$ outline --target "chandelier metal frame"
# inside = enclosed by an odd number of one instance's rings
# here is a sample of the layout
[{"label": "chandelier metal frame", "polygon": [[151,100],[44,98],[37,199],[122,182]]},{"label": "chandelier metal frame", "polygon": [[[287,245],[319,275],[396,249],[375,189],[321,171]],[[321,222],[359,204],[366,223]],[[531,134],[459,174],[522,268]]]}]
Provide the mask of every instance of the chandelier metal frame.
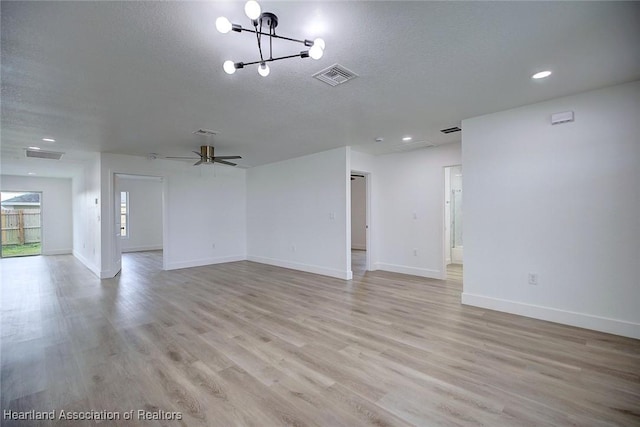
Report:
[{"label": "chandelier metal frame", "polygon": [[[262,12],[259,4],[254,0],[249,0],[245,6],[245,11],[247,15],[251,20],[254,29],[245,28],[238,24],[231,23],[226,17],[219,17],[216,21],[216,28],[222,33],[228,33],[228,31],[254,33],[256,37],[260,59],[249,62],[243,62],[225,61],[222,69],[229,74],[233,74],[238,69],[253,65],[259,64],[258,70],[259,74],[266,77],[270,71],[267,63],[298,57],[303,58],[311,57],[314,59],[320,59],[324,53],[325,41],[317,37],[315,40],[305,39],[304,40],[283,36],[276,34],[276,28],[278,25],[278,18],[274,13],[268,12]],[[273,39],[279,39],[302,44],[309,49],[298,52],[300,53],[276,57],[273,56]],[[263,49],[263,36],[268,38],[268,44],[269,52],[266,58]]]}]

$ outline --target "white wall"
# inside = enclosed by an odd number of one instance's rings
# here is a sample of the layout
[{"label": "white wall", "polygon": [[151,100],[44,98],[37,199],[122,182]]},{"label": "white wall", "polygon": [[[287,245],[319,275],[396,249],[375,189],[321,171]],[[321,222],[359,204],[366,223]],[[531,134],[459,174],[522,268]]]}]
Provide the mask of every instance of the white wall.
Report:
[{"label": "white wall", "polygon": [[42,191],[41,203],[42,221],[42,255],[68,254],[72,252],[73,241],[71,179],[58,178],[31,177],[2,175],[2,191]]},{"label": "white wall", "polygon": [[351,249],[366,250],[366,179],[361,177],[354,177],[351,181]]},{"label": "white wall", "polygon": [[[640,82],[634,82],[527,106],[463,121],[463,157],[465,200],[465,270],[463,303],[639,338],[640,330],[640,180]],[[575,111],[575,122],[552,126],[549,121],[552,112]],[[528,285],[529,272],[538,273],[538,286]]]},{"label": "white wall", "polygon": [[221,165],[195,167],[186,162],[163,160],[148,160],[142,157],[107,154],[101,154],[101,191],[103,200],[102,209],[102,233],[104,237],[102,241],[101,277],[112,277],[115,273],[113,239],[106,237],[113,235],[114,208],[113,197],[113,174],[131,174],[163,177],[163,215],[164,219],[163,240],[164,268],[175,269],[246,259],[246,189],[245,170]]},{"label": "white wall", "polygon": [[162,213],[162,191],[163,187],[161,178],[135,177],[124,175],[119,180],[120,191],[127,191],[129,195],[128,237],[122,239],[122,252],[145,251],[162,249],[162,236],[163,232]]},{"label": "white wall", "polygon": [[377,249],[377,255],[374,261],[377,269],[440,279],[445,277],[444,230],[444,167],[461,164],[461,147],[459,142],[446,145],[407,152],[388,154],[375,157],[375,180],[372,188],[375,195],[374,209],[376,221],[372,231]]},{"label": "white wall", "polygon": [[350,257],[346,255],[350,250],[350,235],[347,235],[350,216],[349,190],[348,148],[344,147],[307,156],[252,168],[247,171],[247,216],[248,260],[342,278],[351,278]]},{"label": "white wall", "polygon": [[96,153],[93,159],[88,160],[79,173],[74,176],[72,180],[73,239],[73,255],[95,274],[100,276],[101,256],[101,221],[100,166],[100,155]]}]

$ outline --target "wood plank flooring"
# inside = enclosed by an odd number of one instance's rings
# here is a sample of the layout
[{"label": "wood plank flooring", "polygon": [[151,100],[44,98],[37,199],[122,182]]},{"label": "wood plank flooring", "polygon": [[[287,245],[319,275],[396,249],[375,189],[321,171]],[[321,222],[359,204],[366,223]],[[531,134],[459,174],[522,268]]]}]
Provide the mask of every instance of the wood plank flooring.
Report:
[{"label": "wood plank flooring", "polygon": [[182,420],[122,421],[2,421],[1,425],[202,426],[360,426],[437,426],[640,426],[640,341],[461,305],[461,282],[451,273],[447,282],[383,272],[365,272],[350,282],[248,262],[239,262],[172,271],[161,271],[161,252],[124,254],[122,273],[115,279],[99,281],[72,256],[33,257],[1,260],[1,409],[16,411],[117,411],[182,412]]},{"label": "wood plank flooring", "polygon": [[450,281],[462,283],[463,279],[463,265],[461,264],[448,264],[446,268],[447,268],[447,277]]}]

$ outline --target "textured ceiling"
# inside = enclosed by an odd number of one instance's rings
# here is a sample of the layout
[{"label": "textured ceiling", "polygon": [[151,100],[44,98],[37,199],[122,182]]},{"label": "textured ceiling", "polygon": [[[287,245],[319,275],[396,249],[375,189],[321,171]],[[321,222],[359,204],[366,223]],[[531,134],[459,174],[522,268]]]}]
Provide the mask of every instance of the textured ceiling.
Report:
[{"label": "textured ceiling", "polygon": [[[278,34],[299,38],[324,37],[327,47],[322,60],[294,59],[272,63],[270,77],[259,77],[254,66],[227,76],[222,69],[223,60],[250,61],[257,58],[256,40],[249,33],[218,34],[214,21],[220,14],[246,27],[249,23],[240,2],[2,2],[2,142],[3,170],[31,144],[68,153],[94,151],[140,155],[182,156],[207,143],[215,146],[217,155],[242,155],[241,166],[254,166],[347,145],[377,154],[402,149],[401,137],[411,135],[415,147],[459,141],[460,134],[443,135],[438,130],[460,124],[462,119],[640,78],[640,5],[636,2],[262,2],[263,9],[279,15]],[[316,72],[338,62],[360,75],[357,79],[333,88],[311,77]],[[279,41],[273,45],[276,55],[298,53],[302,45]],[[221,132],[212,140],[191,134],[201,127]],[[555,73],[544,81],[532,81],[531,73],[548,68]],[[42,137],[55,137],[56,143],[42,143]],[[374,143],[375,137],[384,137],[384,143]]]}]

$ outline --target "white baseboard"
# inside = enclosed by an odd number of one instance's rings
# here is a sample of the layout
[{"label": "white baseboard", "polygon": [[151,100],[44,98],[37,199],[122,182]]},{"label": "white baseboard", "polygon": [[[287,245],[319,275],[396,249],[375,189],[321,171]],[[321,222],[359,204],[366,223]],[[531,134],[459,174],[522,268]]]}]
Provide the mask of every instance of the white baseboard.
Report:
[{"label": "white baseboard", "polygon": [[76,251],[72,251],[72,255],[77,259],[86,267],[92,272],[99,278],[100,277],[100,273],[96,265],[95,265],[86,258],[83,255]]},{"label": "white baseboard", "polygon": [[52,250],[42,251],[42,255],[47,255],[45,256],[54,255],[62,255],[71,254],[73,253],[72,249],[58,249],[56,250]]},{"label": "white baseboard", "polygon": [[212,258],[206,258],[186,261],[176,262],[168,262],[166,266],[166,270],[171,270],[209,265],[231,262],[242,261],[248,259],[243,255],[235,255],[237,256],[232,256]]},{"label": "white baseboard", "polygon": [[429,278],[438,279],[444,279],[442,271],[415,267],[411,267],[402,265],[389,264],[385,263],[376,263],[376,270],[381,270],[411,275]]},{"label": "white baseboard", "polygon": [[113,268],[106,270],[102,270],[99,275],[100,279],[109,279],[114,277],[122,270]]},{"label": "white baseboard", "polygon": [[257,256],[249,256],[246,258],[250,261],[270,265],[317,274],[333,277],[346,280],[350,280],[354,277],[352,271],[346,271],[312,265],[289,261]]},{"label": "white baseboard", "polygon": [[515,314],[527,317],[594,330],[637,339],[640,339],[640,324],[621,320],[595,316],[583,313],[574,312],[547,307],[534,305],[513,301],[471,294],[462,292],[462,304]]},{"label": "white baseboard", "polygon": [[163,245],[151,245],[147,246],[142,246],[126,248],[122,248],[122,253],[137,252],[148,251],[161,250],[163,249]]},{"label": "white baseboard", "polygon": [[356,244],[352,243],[351,248],[351,249],[356,250],[366,250],[366,245],[360,244]]}]

